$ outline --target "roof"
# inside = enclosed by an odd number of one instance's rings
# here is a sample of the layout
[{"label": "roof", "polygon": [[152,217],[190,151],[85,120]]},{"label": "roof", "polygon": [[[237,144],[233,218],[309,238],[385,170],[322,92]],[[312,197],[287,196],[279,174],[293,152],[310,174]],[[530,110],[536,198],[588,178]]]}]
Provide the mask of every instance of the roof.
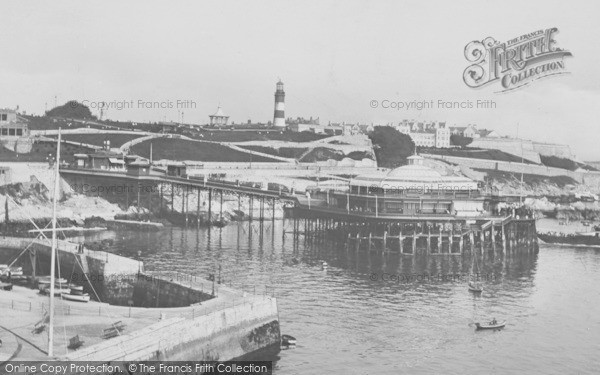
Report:
[{"label": "roof", "polygon": [[211,117],[227,117],[222,110],[221,106],[218,106],[216,113],[210,116]]},{"label": "roof", "polygon": [[144,166],[148,166],[150,165],[149,161],[140,159],[139,159],[132,162],[128,165],[131,166],[140,166],[140,167]]},{"label": "roof", "polygon": [[99,151],[88,155],[91,157],[98,158],[121,158],[122,156],[122,154],[114,152],[101,150]]},{"label": "roof", "polygon": [[374,173],[357,176],[350,181],[350,185],[359,186],[378,186],[389,190],[398,189],[409,189],[427,186],[431,189],[438,189],[441,187],[456,189],[469,189],[473,190],[477,189],[477,182],[465,177],[453,175],[447,176],[443,175],[439,172],[427,166],[423,165],[424,158],[418,155],[414,155],[407,158],[410,164],[396,168],[386,173]]}]

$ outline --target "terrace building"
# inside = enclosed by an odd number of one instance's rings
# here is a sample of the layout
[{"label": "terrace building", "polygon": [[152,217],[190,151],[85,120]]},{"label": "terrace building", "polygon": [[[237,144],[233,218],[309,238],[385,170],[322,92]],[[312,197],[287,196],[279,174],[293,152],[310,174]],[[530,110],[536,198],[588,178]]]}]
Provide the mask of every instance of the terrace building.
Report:
[{"label": "terrace building", "polygon": [[0,135],[2,139],[24,137],[29,137],[29,132],[28,121],[22,117],[18,115],[15,110],[7,109],[0,109]]},{"label": "terrace building", "polygon": [[450,147],[450,129],[447,127],[445,122],[420,122],[404,120],[404,121],[395,126],[398,131],[411,137],[416,146],[425,147],[447,148]]},{"label": "terrace building", "polygon": [[482,129],[478,129],[477,125],[471,124],[465,127],[450,127],[450,131],[452,135],[460,135],[466,137],[475,139],[478,138],[483,138],[488,137],[492,138],[501,137],[496,131],[492,130]]},{"label": "terrace building", "polygon": [[33,142],[29,137],[30,133],[28,120],[20,116],[15,110],[9,109],[0,109],[0,142],[4,147],[19,153],[28,153],[32,150]]}]

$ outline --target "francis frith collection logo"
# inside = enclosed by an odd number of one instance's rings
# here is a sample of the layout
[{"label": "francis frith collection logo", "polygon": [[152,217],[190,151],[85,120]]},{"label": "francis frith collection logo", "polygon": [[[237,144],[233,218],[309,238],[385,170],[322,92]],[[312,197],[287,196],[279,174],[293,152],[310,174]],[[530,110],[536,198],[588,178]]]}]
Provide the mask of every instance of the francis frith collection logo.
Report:
[{"label": "francis frith collection logo", "polygon": [[557,75],[566,74],[564,58],[573,55],[568,51],[557,47],[554,37],[558,31],[557,27],[544,30],[539,30],[526,34],[503,43],[497,41],[491,37],[486,38],[481,41],[473,41],[466,45],[464,53],[467,60],[473,64],[466,68],[463,74],[463,79],[466,85],[472,88],[478,88],[496,82],[500,84],[501,88],[498,92],[510,91],[527,85],[541,78]]}]

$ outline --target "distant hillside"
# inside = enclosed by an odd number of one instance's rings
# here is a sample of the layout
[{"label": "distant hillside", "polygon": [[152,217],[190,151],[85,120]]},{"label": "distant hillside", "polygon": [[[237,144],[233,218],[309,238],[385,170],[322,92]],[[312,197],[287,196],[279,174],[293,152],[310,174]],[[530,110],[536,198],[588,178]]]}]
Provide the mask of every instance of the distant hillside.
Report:
[{"label": "distant hillside", "polygon": [[74,100],[68,102],[61,106],[56,107],[46,112],[46,116],[51,117],[73,118],[77,119],[88,120],[94,120],[97,118],[91,114],[90,109],[86,106]]},{"label": "distant hillside", "polygon": [[522,159],[525,164],[538,164],[534,162],[499,150],[491,149],[486,149],[470,148],[469,147],[460,149],[452,148],[421,148],[420,152],[431,154],[449,156],[471,158],[492,160],[512,162],[520,163]]},{"label": "distant hillside", "polygon": [[580,168],[592,171],[599,171],[592,166],[580,163],[567,158],[563,158],[554,156],[550,156],[540,155],[541,160],[542,164],[550,167],[554,167],[574,171]]},{"label": "distant hillside", "polygon": [[165,159],[177,161],[189,160],[211,162],[280,162],[280,160],[269,158],[238,151],[226,146],[215,143],[172,138],[159,138],[145,141],[132,146],[131,151],[133,153],[146,158],[150,158],[150,144],[154,145],[153,146],[152,160],[158,160]]}]

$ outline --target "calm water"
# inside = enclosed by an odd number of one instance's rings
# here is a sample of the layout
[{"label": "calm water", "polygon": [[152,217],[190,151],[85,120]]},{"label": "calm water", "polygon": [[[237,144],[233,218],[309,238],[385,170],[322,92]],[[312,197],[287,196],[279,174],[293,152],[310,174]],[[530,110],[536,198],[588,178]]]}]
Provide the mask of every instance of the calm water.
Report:
[{"label": "calm water", "polygon": [[[330,243],[309,244],[302,239],[295,245],[290,236],[282,240],[282,222],[277,222],[274,229],[268,222],[261,237],[258,223],[233,224],[223,229],[169,229],[158,233],[108,232],[87,237],[87,241],[113,238],[112,251],[133,256],[140,251],[148,269],[164,269],[177,270],[205,277],[219,265],[224,282],[264,291],[265,285],[275,290],[278,301],[282,331],[298,337],[298,348],[281,352],[276,359],[275,374],[336,374],[527,373],[531,374],[596,373],[600,367],[600,249],[541,246],[539,254],[517,257],[510,260],[487,260],[482,272],[488,276],[483,295],[478,298],[469,293],[464,282],[419,279],[407,282],[407,275],[416,274],[451,275],[469,271],[470,262],[446,256],[416,258],[348,252]],[[475,332],[470,322],[493,318],[508,321],[507,328],[498,332]],[[388,278],[398,277],[399,281],[381,281],[382,273]],[[329,262],[329,270],[321,271],[322,260]]]}]

